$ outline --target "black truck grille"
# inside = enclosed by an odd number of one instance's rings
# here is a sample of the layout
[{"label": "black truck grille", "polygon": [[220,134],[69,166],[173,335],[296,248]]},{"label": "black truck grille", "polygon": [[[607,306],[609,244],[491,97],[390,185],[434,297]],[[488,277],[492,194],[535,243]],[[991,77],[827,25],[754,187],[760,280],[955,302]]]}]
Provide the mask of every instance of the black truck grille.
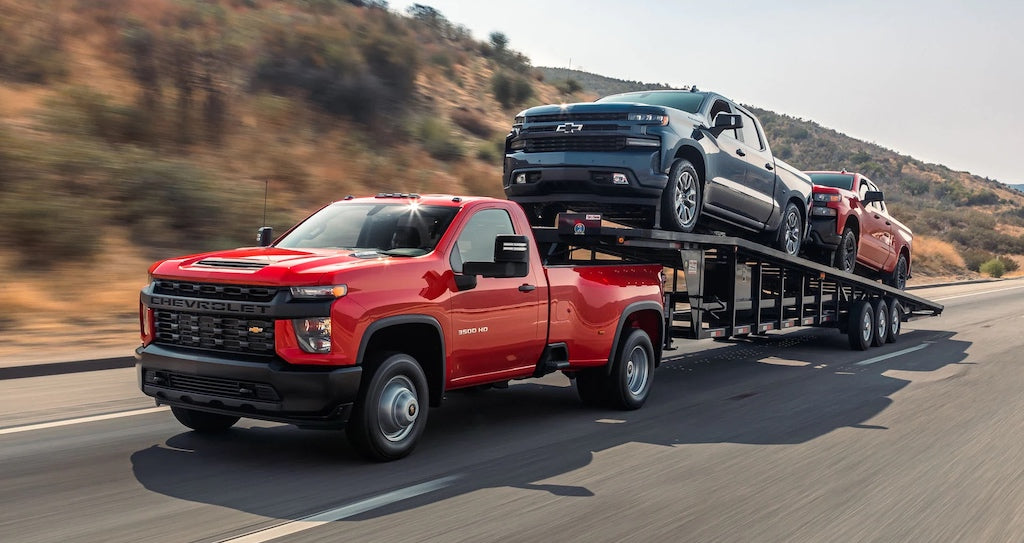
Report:
[{"label": "black truck grille", "polygon": [[154,310],[155,336],[154,343],[224,352],[241,353],[269,356],[274,355],[274,321],[269,319],[243,318],[231,316],[210,315],[166,310]]},{"label": "black truck grille", "polygon": [[271,287],[200,283],[165,280],[156,280],[154,286],[154,294],[210,299],[258,302],[270,302],[277,293],[277,289]]},{"label": "black truck grille", "polygon": [[274,402],[282,401],[280,395],[270,384],[241,381],[230,379],[192,375],[156,370],[146,370],[144,378],[145,383],[184,392],[213,396],[236,398],[246,398]]},{"label": "black truck grille", "polygon": [[532,123],[552,122],[567,121],[579,122],[590,121],[623,121],[627,120],[628,113],[588,113],[576,114],[566,113],[543,115],[531,115],[526,117],[526,123]]},{"label": "black truck grille", "polygon": [[598,152],[621,151],[625,146],[625,136],[569,136],[563,137],[530,138],[525,140],[524,152],[554,152],[577,151],[594,151]]}]

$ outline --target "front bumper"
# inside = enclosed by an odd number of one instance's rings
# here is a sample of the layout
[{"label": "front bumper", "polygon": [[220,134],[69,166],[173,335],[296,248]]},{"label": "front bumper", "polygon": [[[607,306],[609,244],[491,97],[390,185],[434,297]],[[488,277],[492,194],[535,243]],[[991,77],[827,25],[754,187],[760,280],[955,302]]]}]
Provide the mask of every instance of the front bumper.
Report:
[{"label": "front bumper", "polygon": [[812,244],[829,250],[835,250],[839,245],[842,237],[836,232],[837,228],[837,217],[812,217],[810,224],[810,234],[809,239]]},{"label": "front bumper", "polygon": [[245,356],[231,357],[151,344],[136,350],[137,370],[140,389],[146,394],[155,398],[157,403],[204,411],[293,424],[310,427],[342,427],[347,421],[353,404],[358,396],[362,374],[361,366],[330,368],[289,365],[279,360],[251,360]]}]

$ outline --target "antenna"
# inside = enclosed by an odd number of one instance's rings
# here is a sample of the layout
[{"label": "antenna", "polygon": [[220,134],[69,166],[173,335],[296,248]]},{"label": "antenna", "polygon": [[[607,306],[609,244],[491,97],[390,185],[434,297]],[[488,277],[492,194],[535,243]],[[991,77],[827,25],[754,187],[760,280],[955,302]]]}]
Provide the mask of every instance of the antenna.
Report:
[{"label": "antenna", "polygon": [[269,187],[269,177],[265,179],[265,192],[263,214],[263,218],[262,225],[266,227],[267,221],[267,203]]},{"label": "antenna", "polygon": [[267,224],[267,204],[269,188],[269,177],[265,181],[265,190],[263,216],[263,225],[259,228],[257,236],[257,242],[260,247],[267,247],[273,242],[273,229],[265,224]]}]

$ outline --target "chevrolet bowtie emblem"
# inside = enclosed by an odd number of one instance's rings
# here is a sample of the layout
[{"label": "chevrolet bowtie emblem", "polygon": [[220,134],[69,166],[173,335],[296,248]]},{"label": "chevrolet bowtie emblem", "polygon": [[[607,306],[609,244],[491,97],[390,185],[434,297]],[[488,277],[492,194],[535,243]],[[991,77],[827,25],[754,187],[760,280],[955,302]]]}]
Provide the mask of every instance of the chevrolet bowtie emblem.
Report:
[{"label": "chevrolet bowtie emblem", "polygon": [[582,131],[584,125],[580,124],[576,124],[569,122],[557,126],[555,130],[557,132],[563,133],[570,134]]},{"label": "chevrolet bowtie emblem", "polygon": [[249,332],[253,334],[259,334],[263,332],[265,330],[261,327],[253,326],[248,329]]}]

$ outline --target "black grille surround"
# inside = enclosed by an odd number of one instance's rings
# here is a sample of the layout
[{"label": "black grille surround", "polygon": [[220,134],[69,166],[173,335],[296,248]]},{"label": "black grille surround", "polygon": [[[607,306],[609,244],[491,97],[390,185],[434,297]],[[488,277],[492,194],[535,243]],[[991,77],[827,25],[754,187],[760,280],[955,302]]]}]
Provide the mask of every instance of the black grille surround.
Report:
[{"label": "black grille surround", "polygon": [[236,285],[164,280],[156,280],[153,284],[153,294],[220,300],[231,300],[257,302],[268,302],[272,300],[279,290],[274,287]]},{"label": "black grille surround", "polygon": [[154,310],[155,343],[165,345],[225,352],[242,353],[272,357],[275,353],[274,321],[270,319],[237,316],[201,314],[164,309]]},{"label": "black grille surround", "polygon": [[528,153],[537,152],[562,152],[579,151],[610,152],[619,151],[625,148],[626,136],[577,136],[541,137],[526,139],[524,151]]},{"label": "black grille surround", "polygon": [[576,122],[599,121],[627,121],[629,113],[625,112],[619,112],[617,113],[567,113],[540,115],[527,115],[524,122],[529,123],[564,122],[569,121]]}]

